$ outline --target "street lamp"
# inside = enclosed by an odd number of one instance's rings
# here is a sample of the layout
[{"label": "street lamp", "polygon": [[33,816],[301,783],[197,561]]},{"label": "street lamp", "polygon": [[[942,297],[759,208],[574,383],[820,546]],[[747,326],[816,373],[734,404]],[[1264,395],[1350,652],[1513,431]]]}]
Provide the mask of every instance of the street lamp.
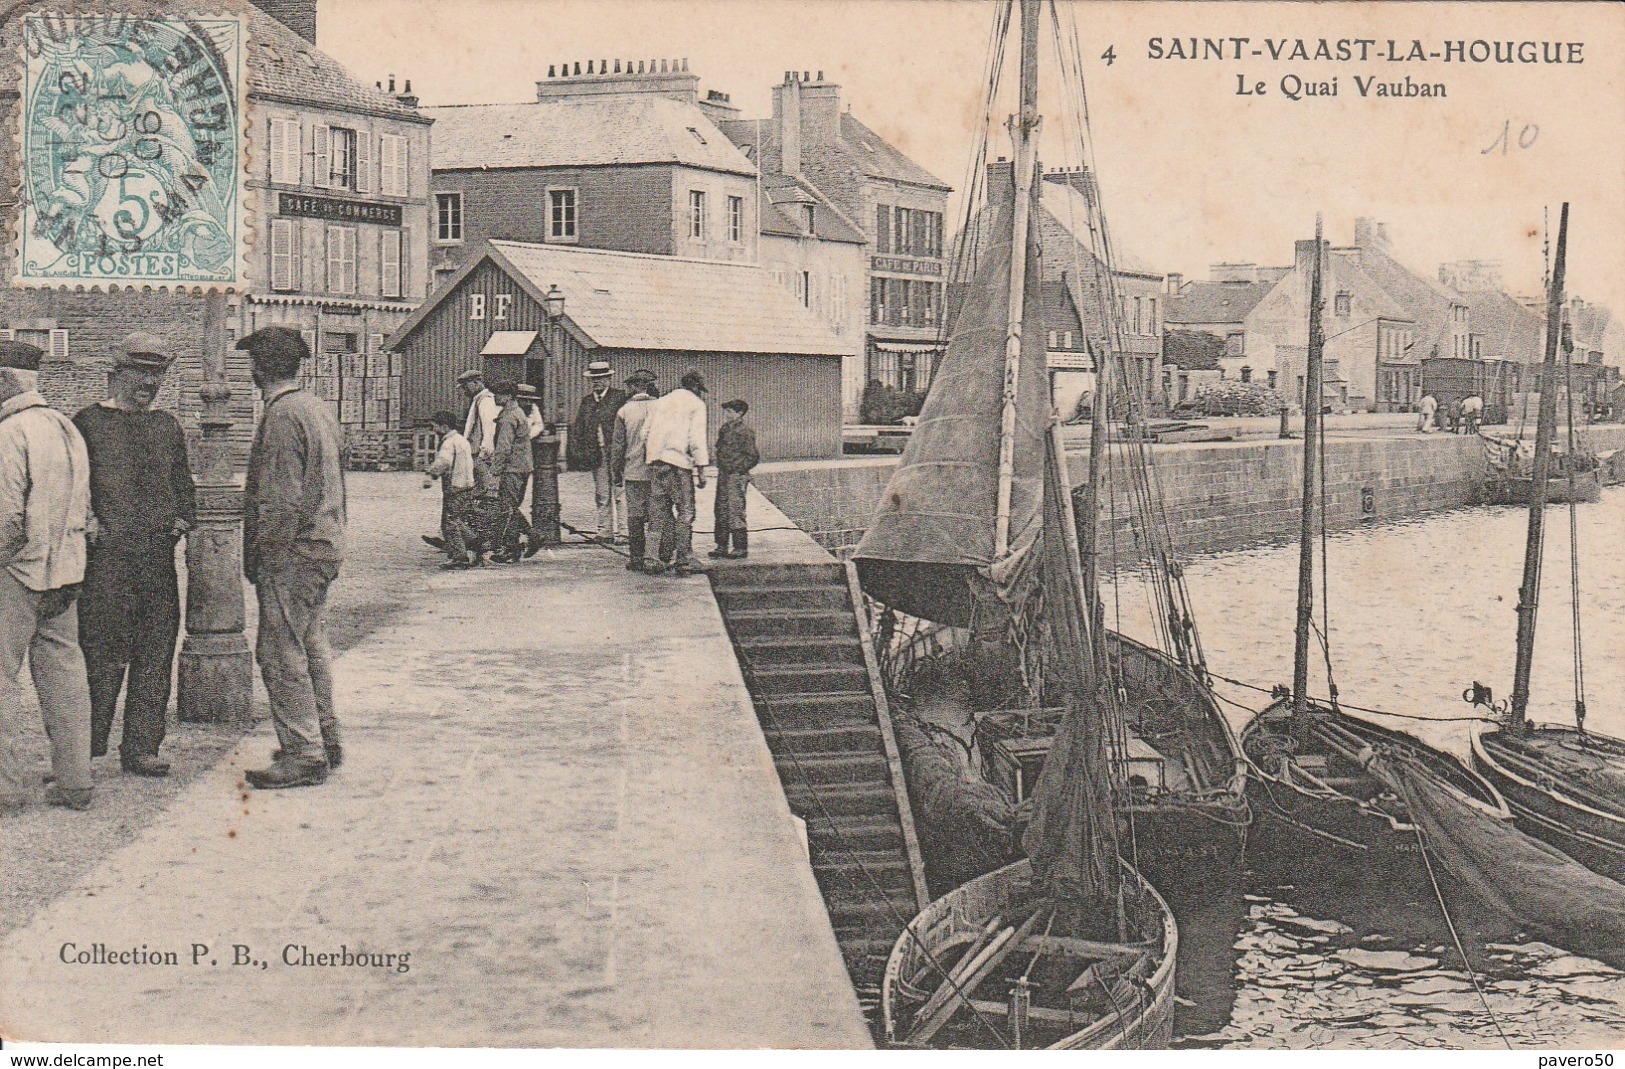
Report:
[{"label": "street lamp", "polygon": [[543,302],[548,319],[555,320],[562,316],[565,302],[565,296],[556,285],[551,285],[549,290],[544,296]]}]

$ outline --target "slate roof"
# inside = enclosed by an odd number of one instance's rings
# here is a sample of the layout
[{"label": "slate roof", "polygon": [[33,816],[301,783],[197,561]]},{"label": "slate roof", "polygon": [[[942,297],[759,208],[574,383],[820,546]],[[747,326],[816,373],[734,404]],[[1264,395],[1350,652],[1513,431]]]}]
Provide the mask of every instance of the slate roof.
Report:
[{"label": "slate roof", "polygon": [[[410,108],[352,75],[344,66],[256,7],[246,10],[249,22],[248,79],[250,96],[420,122],[428,122],[417,109]],[[0,24],[0,52],[9,55],[20,54],[20,19]],[[0,93],[17,91],[20,78],[20,64],[0,64]]]},{"label": "slate roof", "polygon": [[[1091,241],[1088,229],[1089,209],[1087,200],[1080,190],[1068,183],[1042,181],[1041,186],[1041,206],[1062,230],[1069,234],[1086,250],[1090,247]],[[1162,273],[1152,268],[1119,243],[1113,242],[1117,271],[1162,277]]]},{"label": "slate roof", "polygon": [[671,164],[749,176],[757,174],[755,167],[697,106],[651,94],[506,104],[445,106],[422,109],[436,123],[432,145],[434,170],[646,164]]},{"label": "slate roof", "polygon": [[251,15],[249,65],[251,94],[281,100],[329,107],[340,110],[424,121],[418,110],[402,104],[392,96],[367,85],[352,75],[345,67],[284,26],[275,18],[256,9]]},{"label": "slate roof", "polygon": [[1177,295],[1167,301],[1163,320],[1172,329],[1184,324],[1234,324],[1239,328],[1247,315],[1274,286],[1273,282],[1222,282],[1199,281],[1186,284]]},{"label": "slate roof", "polygon": [[1410,356],[1424,358],[1433,355],[1436,347],[1438,356],[1452,356],[1447,341],[1451,325],[1450,307],[1454,303],[1466,303],[1461,295],[1437,282],[1414,272],[1402,265],[1383,249],[1373,246],[1360,246],[1360,269],[1382,288],[1418,327]]},{"label": "slate roof", "polygon": [[842,112],[841,117],[841,137],[860,168],[867,176],[921,185],[950,192],[952,187],[927,171],[882,138],[848,112]]},{"label": "slate roof", "polygon": [[805,232],[802,216],[803,205],[815,204],[813,235],[822,240],[860,244],[867,242],[866,235],[848,222],[823,194],[806,181],[783,174],[767,174],[762,177],[763,200],[762,233],[784,236],[803,236]]},{"label": "slate roof", "polygon": [[[563,246],[491,240],[486,253],[539,301],[554,284],[565,296],[564,317],[586,344],[599,347],[759,354],[846,355],[850,347],[760,266]],[[396,349],[485,257],[474,256],[398,329],[388,344]]]},{"label": "slate roof", "polygon": [[1496,290],[1462,291],[1458,297],[1469,309],[1468,325],[1472,333],[1481,336],[1481,357],[1487,360],[1511,360],[1526,363],[1538,363],[1543,355],[1544,321],[1542,316],[1526,308],[1506,293]]}]

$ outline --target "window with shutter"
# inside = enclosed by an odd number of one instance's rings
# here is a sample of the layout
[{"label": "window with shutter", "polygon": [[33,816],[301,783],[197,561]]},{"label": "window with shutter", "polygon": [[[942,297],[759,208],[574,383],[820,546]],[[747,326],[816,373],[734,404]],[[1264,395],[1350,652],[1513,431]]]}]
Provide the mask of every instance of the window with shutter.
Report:
[{"label": "window with shutter", "polygon": [[386,195],[401,196],[408,196],[406,164],[407,143],[405,138],[398,135],[385,134],[380,136],[380,192]]},{"label": "window with shutter", "polygon": [[65,362],[69,359],[68,342],[68,331],[64,329],[52,329],[49,333],[49,359],[54,362]]},{"label": "window with shutter", "polygon": [[876,206],[876,225],[875,230],[876,252],[881,253],[889,253],[891,249],[891,206],[882,204]]},{"label": "window with shutter", "polygon": [[297,262],[298,225],[293,220],[273,219],[271,223],[271,288],[276,291],[291,291],[299,288]]},{"label": "window with shutter", "polygon": [[326,124],[316,124],[313,128],[313,160],[312,185],[321,188],[328,188],[331,184],[331,130]]},{"label": "window with shutter", "polygon": [[272,182],[283,181],[283,159],[286,153],[285,136],[286,132],[283,120],[273,117],[268,119],[268,133],[270,176]]},{"label": "window with shutter", "polygon": [[385,229],[380,232],[380,294],[386,297],[402,297],[401,261],[402,243],[401,230]]},{"label": "window with shutter", "polygon": [[371,192],[374,186],[373,171],[374,162],[373,135],[368,131],[356,131],[355,189],[359,192]]},{"label": "window with shutter", "polygon": [[328,291],[338,294],[354,294],[356,290],[356,246],[357,230],[352,227],[330,226],[327,231],[328,247],[327,251],[328,277]]}]

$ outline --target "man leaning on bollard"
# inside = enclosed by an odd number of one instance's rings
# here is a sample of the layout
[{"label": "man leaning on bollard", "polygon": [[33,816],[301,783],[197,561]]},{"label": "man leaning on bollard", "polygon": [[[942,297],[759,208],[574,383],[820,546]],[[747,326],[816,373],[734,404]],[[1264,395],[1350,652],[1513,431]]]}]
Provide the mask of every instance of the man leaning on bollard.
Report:
[{"label": "man leaning on bollard", "polygon": [[[36,346],[0,340],[0,701],[11,702],[26,653],[52,753],[46,802],[76,810],[89,809],[93,790],[90,763],[91,715],[84,659],[78,644],[78,616],[74,601],[85,572],[87,527],[90,521],[89,459],[79,432],[67,418],[49,407],[37,389],[37,371],[43,354]],[[0,757],[9,768],[16,743],[14,719],[0,716]]]},{"label": "man leaning on bollard", "polygon": [[323,624],[328,588],[337,575],[344,555],[347,512],[340,429],[328,404],[298,387],[297,374],[308,349],[297,330],[270,326],[246,336],[236,347],[250,354],[253,378],[265,402],[252,448],[244,491],[244,574],[258,591],[259,623],[256,652],[280,746],[269,768],[245,773],[251,787],[273,789],[319,785],[343,759],[332,695],[331,656]]},{"label": "man leaning on bollard", "polygon": [[79,412],[73,419],[89,450],[91,507],[96,521],[79,609],[80,637],[89,681],[92,718],[91,756],[106,754],[121,689],[125,692],[120,758],[123,771],[154,778],[169,774],[169,764],[158,756],[164,738],[180,615],[175,546],[196,524],[195,493],[182,426],[173,414],[151,409],[172,359],[165,343],[151,334],[136,332],[124,339],[110,378],[110,397]]}]

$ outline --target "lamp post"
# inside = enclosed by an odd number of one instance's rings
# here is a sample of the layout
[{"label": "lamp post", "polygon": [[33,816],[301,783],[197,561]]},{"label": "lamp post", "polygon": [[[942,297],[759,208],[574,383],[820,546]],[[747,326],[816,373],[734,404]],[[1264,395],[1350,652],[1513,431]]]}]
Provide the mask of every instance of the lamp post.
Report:
[{"label": "lamp post", "polygon": [[557,377],[555,370],[559,355],[553,341],[558,329],[558,321],[563,315],[565,295],[553,284],[542,299],[548,325],[545,331],[546,368],[542,402],[545,431],[532,440],[533,464],[532,509],[533,529],[544,544],[557,544],[561,541],[558,463],[560,439],[556,424],[548,418],[550,409],[556,402]]},{"label": "lamp post", "polygon": [[245,617],[241,549],[243,494],[235,479],[229,434],[232,423],[227,406],[232,395],[226,377],[227,301],[225,293],[211,292],[204,295],[200,441],[197,454],[197,526],[186,536],[187,575],[186,634],[179,657],[178,716],[184,722],[247,722],[251,716],[252,658],[244,635]]}]

